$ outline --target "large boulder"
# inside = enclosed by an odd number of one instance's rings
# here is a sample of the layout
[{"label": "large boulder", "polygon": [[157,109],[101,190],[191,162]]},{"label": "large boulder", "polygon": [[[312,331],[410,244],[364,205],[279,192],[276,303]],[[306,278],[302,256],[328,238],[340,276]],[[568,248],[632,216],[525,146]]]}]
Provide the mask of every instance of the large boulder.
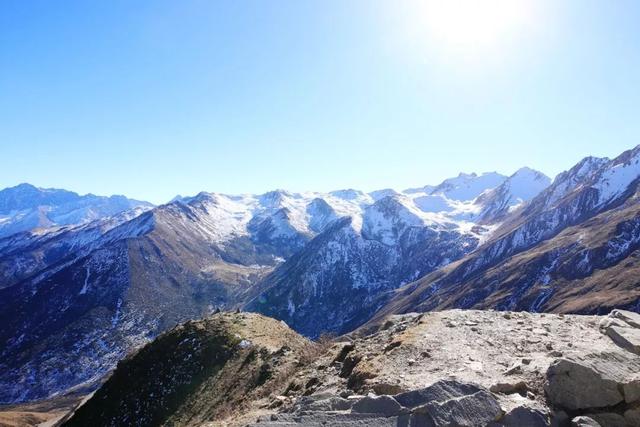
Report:
[{"label": "large boulder", "polygon": [[525,406],[519,406],[514,408],[503,416],[498,423],[492,424],[492,426],[517,427],[547,427],[549,423],[548,417],[539,410]]},{"label": "large boulder", "polygon": [[600,322],[600,327],[601,331],[611,338],[617,345],[633,353],[640,355],[640,314],[624,310],[616,310],[612,311],[609,315]]},{"label": "large boulder", "polygon": [[631,354],[620,352],[603,352],[588,354],[579,358],[569,359],[558,359],[551,364],[547,371],[547,379],[546,392],[552,404],[570,410],[611,407],[624,401],[631,403],[639,399],[640,383],[636,377],[636,373],[640,372],[640,358]]},{"label": "large boulder", "polygon": [[407,408],[412,408],[420,406],[433,401],[440,402],[453,399],[460,397],[474,394],[485,389],[474,384],[464,383],[454,380],[440,380],[427,387],[398,394],[394,396],[395,400]]},{"label": "large boulder", "polygon": [[395,396],[396,400],[401,404],[412,409],[412,419],[419,420],[419,425],[432,426],[469,426],[486,425],[502,418],[503,412],[495,397],[488,391],[474,384],[468,384],[450,380],[441,380],[428,387],[400,394]]},{"label": "large boulder", "polygon": [[627,327],[610,326],[606,328],[606,333],[616,344],[625,349],[636,354],[640,355],[640,329]]}]

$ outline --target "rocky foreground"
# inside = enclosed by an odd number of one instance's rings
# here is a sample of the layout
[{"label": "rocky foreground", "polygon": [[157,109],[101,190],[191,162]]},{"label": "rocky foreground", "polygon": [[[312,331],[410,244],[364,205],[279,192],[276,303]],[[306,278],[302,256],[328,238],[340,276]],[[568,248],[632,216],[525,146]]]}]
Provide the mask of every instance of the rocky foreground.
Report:
[{"label": "rocky foreground", "polygon": [[67,425],[173,425],[280,427],[301,425],[322,426],[640,426],[640,314],[615,310],[608,316],[589,316],[453,310],[420,314],[414,313],[390,317],[382,325],[367,327],[327,344],[314,344],[295,334],[282,323],[256,314],[222,313],[202,321],[190,322],[165,334],[122,363],[102,388],[67,420]]}]

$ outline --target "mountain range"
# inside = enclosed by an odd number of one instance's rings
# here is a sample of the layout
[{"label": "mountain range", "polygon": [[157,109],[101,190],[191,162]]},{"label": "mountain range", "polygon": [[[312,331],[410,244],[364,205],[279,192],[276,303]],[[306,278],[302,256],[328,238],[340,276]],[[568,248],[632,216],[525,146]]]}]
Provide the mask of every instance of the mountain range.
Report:
[{"label": "mountain range", "polygon": [[640,146],[611,160],[588,157],[552,181],[541,173],[524,167],[508,177],[497,173],[463,174],[437,184],[397,191],[386,189],[367,193],[350,189],[327,193],[274,191],[259,195],[229,195],[204,192],[192,197],[180,197],[160,207],[127,199],[98,197],[23,185],[0,191],[0,403],[31,401],[79,387],[93,388],[131,351],[179,323],[220,310],[252,310],[281,320],[306,337],[316,338],[325,333],[342,334],[381,320],[390,314],[457,308],[540,311],[567,313],[604,313],[615,307],[640,311],[637,262],[640,245],[640,208],[638,192]]}]

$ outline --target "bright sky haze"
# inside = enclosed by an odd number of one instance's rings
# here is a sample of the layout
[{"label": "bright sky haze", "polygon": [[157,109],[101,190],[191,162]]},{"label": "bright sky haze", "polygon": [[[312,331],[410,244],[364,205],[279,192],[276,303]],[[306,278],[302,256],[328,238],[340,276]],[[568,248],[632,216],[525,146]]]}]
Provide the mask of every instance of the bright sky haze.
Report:
[{"label": "bright sky haze", "polygon": [[612,157],[640,143],[640,1],[565,0],[248,1],[51,1],[11,0],[0,3],[0,188],[28,182],[38,186],[64,188],[82,193],[121,194],[162,204],[177,194],[191,195],[203,190],[230,193],[259,193],[274,189],[329,191],[342,188],[375,189],[390,187],[397,189],[437,183],[460,172],[496,171],[508,174],[525,165],[553,176],[588,155]]}]

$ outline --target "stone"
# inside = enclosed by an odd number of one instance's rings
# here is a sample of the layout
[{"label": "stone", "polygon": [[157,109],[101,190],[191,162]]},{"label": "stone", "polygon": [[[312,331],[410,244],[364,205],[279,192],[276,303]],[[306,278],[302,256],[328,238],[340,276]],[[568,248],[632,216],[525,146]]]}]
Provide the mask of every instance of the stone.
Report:
[{"label": "stone", "polygon": [[513,365],[504,372],[504,375],[512,375],[520,373],[522,373],[522,366],[518,363],[517,363]]},{"label": "stone", "polygon": [[494,393],[505,394],[511,394],[518,393],[522,395],[526,394],[528,387],[524,381],[520,381],[512,383],[497,383],[491,386],[489,390]]},{"label": "stone", "polygon": [[485,389],[474,384],[464,383],[454,380],[441,380],[428,387],[399,394],[394,396],[397,402],[412,410],[411,425],[438,426],[471,426],[487,424],[495,421],[501,417],[503,413],[495,397]]},{"label": "stone", "polygon": [[367,396],[353,404],[352,408],[352,412],[359,413],[366,413],[381,414],[385,416],[392,416],[402,414],[402,407],[393,397],[386,395],[379,396]]},{"label": "stone", "polygon": [[355,344],[354,344],[350,342],[349,342],[341,344],[340,350],[332,362],[334,364],[340,362],[344,362],[345,359],[348,354],[355,349]]},{"label": "stone", "polygon": [[463,383],[455,380],[441,380],[425,388],[413,390],[395,395],[394,397],[403,407],[412,408],[420,406],[432,401],[444,401],[457,398],[462,396],[474,394],[484,389],[474,384]]},{"label": "stone", "polygon": [[633,426],[640,426],[640,408],[636,409],[629,409],[624,412],[624,418],[628,425]]},{"label": "stone", "polygon": [[286,396],[275,396],[270,403],[268,407],[272,409],[275,408],[282,406],[288,399]]},{"label": "stone", "polygon": [[615,405],[624,401],[627,394],[629,401],[637,397],[638,385],[636,374],[640,371],[640,359],[624,353],[612,352],[603,352],[601,353],[591,353],[575,359],[557,359],[549,367],[546,374],[547,378],[546,392],[549,399],[552,403],[561,407],[572,410],[594,408],[602,408]]},{"label": "stone", "polygon": [[617,309],[613,309],[609,316],[613,318],[621,320],[630,326],[634,328],[640,328],[640,314],[633,312],[625,310]]},{"label": "stone", "polygon": [[573,418],[571,421],[571,426],[574,427],[601,427],[601,426],[597,421],[590,417],[584,416],[580,416]]},{"label": "stone", "polygon": [[625,419],[622,415],[616,413],[608,413],[604,413],[590,414],[586,416],[596,421],[600,426],[605,427],[628,427],[627,423]]},{"label": "stone", "polygon": [[622,388],[626,404],[627,403],[632,403],[640,400],[640,373],[637,373],[630,377],[627,383],[623,384]]},{"label": "stone", "polygon": [[629,325],[625,322],[619,319],[617,319],[610,317],[604,317],[599,323],[599,328],[602,332],[606,332],[606,329],[613,326],[622,327],[629,327]]},{"label": "stone", "polygon": [[494,426],[515,427],[547,427],[549,424],[548,417],[539,410],[525,406],[521,406],[514,408],[503,416],[498,423],[493,423],[488,426],[492,427]]},{"label": "stone", "polygon": [[384,350],[385,353],[390,351],[400,346],[403,343],[399,340],[394,340],[385,347]]},{"label": "stone", "polygon": [[358,363],[362,360],[362,356],[358,354],[352,354],[347,355],[343,361],[342,367],[339,376],[343,378],[346,378],[350,376],[353,370]]},{"label": "stone", "polygon": [[616,344],[625,349],[636,354],[640,355],[640,329],[615,326],[609,326],[606,330],[606,335],[610,337]]},{"label": "stone", "polygon": [[566,426],[570,421],[568,414],[564,411],[561,410],[559,411],[552,412],[551,417],[551,427],[566,427]]},{"label": "stone", "polygon": [[433,401],[413,409],[413,413],[426,415],[430,420],[432,426],[470,426],[487,425],[498,420],[502,417],[503,412],[494,396],[486,390],[481,390],[476,393],[442,401]]}]

